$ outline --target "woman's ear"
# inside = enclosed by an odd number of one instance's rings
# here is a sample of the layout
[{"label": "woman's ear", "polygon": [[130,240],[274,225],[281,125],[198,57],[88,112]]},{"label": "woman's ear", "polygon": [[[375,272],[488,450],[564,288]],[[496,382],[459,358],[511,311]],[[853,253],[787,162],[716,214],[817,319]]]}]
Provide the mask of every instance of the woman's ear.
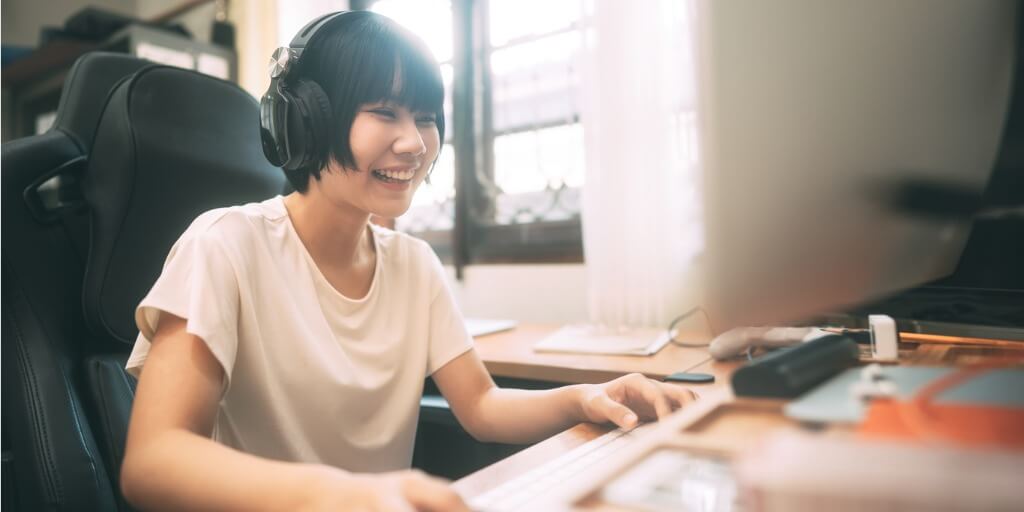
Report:
[{"label": "woman's ear", "polygon": [[429,185],[432,183],[430,179],[438,160],[439,160],[439,154],[431,164],[430,168],[428,170],[424,179],[424,182]]}]

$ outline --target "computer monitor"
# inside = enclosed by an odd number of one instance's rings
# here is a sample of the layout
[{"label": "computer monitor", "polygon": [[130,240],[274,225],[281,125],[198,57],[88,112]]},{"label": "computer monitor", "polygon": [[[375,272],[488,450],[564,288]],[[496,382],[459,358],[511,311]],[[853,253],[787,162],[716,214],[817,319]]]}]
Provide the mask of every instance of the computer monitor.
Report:
[{"label": "computer monitor", "polygon": [[846,319],[841,316],[832,319],[844,323],[856,322],[867,314],[887,314],[897,319],[901,331],[985,338],[1024,340],[1024,252],[1024,34],[1020,29],[1024,24],[1024,9],[1018,8],[1018,24],[1015,75],[1009,110],[1000,148],[989,183],[981,202],[982,210],[975,222],[955,270],[950,275],[907,290],[900,291],[850,310]]},{"label": "computer monitor", "polygon": [[767,3],[738,0],[697,1],[700,149],[704,172],[706,233],[704,305],[717,332],[736,325],[776,325],[857,304],[948,275],[954,270],[972,225],[970,215],[939,215],[918,209],[920,200],[934,210],[947,197],[981,197],[988,183],[1006,120],[1014,67],[1017,0],[916,0],[853,2],[842,0],[775,0]]}]

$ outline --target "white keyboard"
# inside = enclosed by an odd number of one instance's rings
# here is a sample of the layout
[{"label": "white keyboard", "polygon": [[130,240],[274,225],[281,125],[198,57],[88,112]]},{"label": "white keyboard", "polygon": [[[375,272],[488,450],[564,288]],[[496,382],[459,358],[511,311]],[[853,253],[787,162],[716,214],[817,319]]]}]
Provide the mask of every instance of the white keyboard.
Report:
[{"label": "white keyboard", "polygon": [[590,441],[518,477],[508,481],[470,500],[469,507],[476,511],[502,512],[520,509],[533,499],[538,497],[567,479],[585,470],[598,461],[613,453],[642,432],[656,424],[646,424],[627,432],[620,429],[616,429]]}]

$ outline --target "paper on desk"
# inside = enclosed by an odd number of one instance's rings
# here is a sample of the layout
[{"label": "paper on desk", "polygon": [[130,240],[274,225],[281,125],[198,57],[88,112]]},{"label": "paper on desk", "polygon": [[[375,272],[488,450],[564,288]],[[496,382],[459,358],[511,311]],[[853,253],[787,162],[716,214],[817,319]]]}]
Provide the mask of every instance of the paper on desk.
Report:
[{"label": "paper on desk", "polygon": [[474,338],[485,335],[509,330],[517,327],[518,323],[514,320],[498,319],[468,318],[464,319],[468,333]]},{"label": "paper on desk", "polygon": [[534,350],[540,352],[561,352],[587,354],[645,356],[654,355],[670,341],[669,333],[663,329],[639,328],[619,329],[589,325],[570,325],[558,330],[534,345]]}]

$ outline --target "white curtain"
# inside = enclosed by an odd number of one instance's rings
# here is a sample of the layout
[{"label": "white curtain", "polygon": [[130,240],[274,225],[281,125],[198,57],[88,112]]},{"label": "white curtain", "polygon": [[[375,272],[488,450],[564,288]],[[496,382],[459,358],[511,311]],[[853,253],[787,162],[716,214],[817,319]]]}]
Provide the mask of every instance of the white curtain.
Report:
[{"label": "white curtain", "polygon": [[692,0],[647,0],[632,2],[617,0],[586,1],[587,17],[583,48],[582,118],[586,151],[586,170],[582,209],[585,261],[588,284],[588,308],[591,324],[618,329],[665,326],[676,316],[695,305],[699,292],[691,266],[702,245],[695,116],[694,7]]}]

